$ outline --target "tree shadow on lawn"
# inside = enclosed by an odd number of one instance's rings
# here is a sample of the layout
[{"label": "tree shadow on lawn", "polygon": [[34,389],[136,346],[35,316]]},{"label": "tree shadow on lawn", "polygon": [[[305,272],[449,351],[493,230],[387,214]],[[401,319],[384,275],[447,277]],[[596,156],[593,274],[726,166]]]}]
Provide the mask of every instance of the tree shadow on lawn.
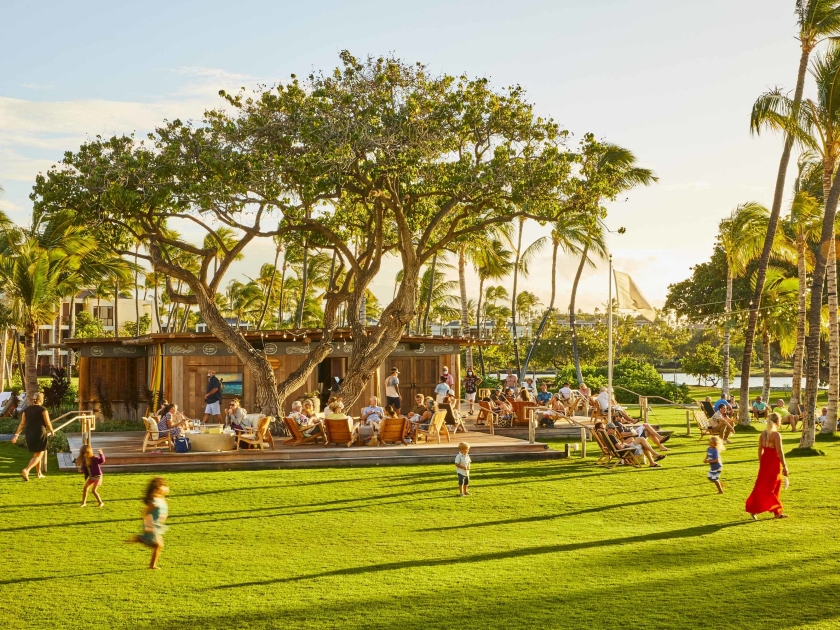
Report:
[{"label": "tree shadow on lawn", "polygon": [[96,576],[116,574],[120,573],[139,572],[144,572],[149,570],[145,568],[133,568],[131,569],[121,569],[109,571],[105,571],[77,574],[60,574],[47,576],[29,577],[13,578],[4,580],[0,580],[0,585],[5,585],[32,582],[38,582],[65,579],[69,579],[86,578]]},{"label": "tree shadow on lawn", "polygon": [[570,543],[520,548],[503,551],[425,560],[411,560],[354,567],[290,577],[222,585],[211,588],[221,589],[245,588],[303,581],[327,577],[343,577],[405,569],[429,568],[433,567],[474,563],[559,553],[564,553],[615,546],[704,536],[716,533],[728,528],[753,524],[752,519],[725,523],[705,525],[634,536],[576,543]]},{"label": "tree shadow on lawn", "polygon": [[539,522],[562,518],[596,513],[628,507],[645,506],[655,503],[686,499],[691,499],[705,497],[708,493],[678,497],[672,497],[644,500],[592,507],[574,511],[547,515],[541,515],[518,518],[489,521],[444,527],[439,526],[414,530],[420,532],[426,532],[449,531],[482,527]]}]

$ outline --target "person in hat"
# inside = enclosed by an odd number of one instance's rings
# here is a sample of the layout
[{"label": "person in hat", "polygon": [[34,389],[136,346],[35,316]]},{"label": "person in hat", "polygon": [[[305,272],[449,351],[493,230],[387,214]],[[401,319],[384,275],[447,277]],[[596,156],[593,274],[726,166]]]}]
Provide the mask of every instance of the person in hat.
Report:
[{"label": "person in hat", "polygon": [[401,396],[399,388],[399,372],[398,368],[394,367],[391,370],[390,376],[385,380],[386,394],[386,405],[389,405],[399,412],[401,407]]},{"label": "person in hat", "polygon": [[443,366],[442,371],[442,376],[445,380],[445,381],[449,388],[453,388],[455,383],[454,382],[454,378],[450,372],[448,366]]}]

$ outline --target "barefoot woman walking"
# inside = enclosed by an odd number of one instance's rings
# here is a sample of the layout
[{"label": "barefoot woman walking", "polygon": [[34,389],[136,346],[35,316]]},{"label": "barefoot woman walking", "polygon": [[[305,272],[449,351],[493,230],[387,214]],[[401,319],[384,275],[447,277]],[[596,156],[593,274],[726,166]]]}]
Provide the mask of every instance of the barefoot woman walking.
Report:
[{"label": "barefoot woman walking", "polygon": [[48,412],[42,405],[43,401],[43,394],[39,392],[32,396],[32,402],[23,411],[22,418],[11,443],[16,443],[21,431],[25,431],[27,448],[32,454],[32,459],[22,471],[23,480],[29,481],[29,473],[32,468],[36,469],[38,479],[44,476],[41,470],[42,455],[47,449],[47,440],[49,435],[54,435]]},{"label": "barefoot woman walking", "polygon": [[786,518],[780,498],[780,492],[782,484],[782,475],[788,477],[788,471],[782,446],[782,438],[778,431],[780,416],[776,413],[770,413],[767,419],[767,428],[761,433],[758,452],[759,456],[759,473],[753,490],[746,502],[746,510],[755,520],[758,514],[765,512],[772,512],[776,518]]}]

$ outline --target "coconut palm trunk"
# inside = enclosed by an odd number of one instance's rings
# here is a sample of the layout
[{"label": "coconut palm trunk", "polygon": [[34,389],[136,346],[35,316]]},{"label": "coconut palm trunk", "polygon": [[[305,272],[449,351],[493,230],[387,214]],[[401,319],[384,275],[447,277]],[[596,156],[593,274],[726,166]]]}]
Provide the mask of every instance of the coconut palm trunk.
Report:
[{"label": "coconut palm trunk", "polygon": [[119,311],[119,304],[120,286],[118,280],[115,283],[114,305],[113,310],[114,339],[119,338],[119,317],[118,319]]},{"label": "coconut palm trunk", "polygon": [[153,296],[154,310],[155,320],[157,324],[157,331],[162,333],[162,329],[160,317],[159,292],[157,273],[155,272],[153,275]]},{"label": "coconut palm trunk", "polygon": [[308,237],[304,245],[302,268],[301,289],[301,295],[296,320],[296,328],[301,329],[303,325],[303,321],[304,309],[307,291],[308,275]]},{"label": "coconut palm trunk", "polygon": [[7,361],[9,329],[4,327],[2,335],[2,341],[0,341],[0,357],[3,357],[0,361],[0,387],[4,392],[8,385]]},{"label": "coconut palm trunk", "polygon": [[263,306],[257,326],[257,330],[261,330],[262,328],[268,307],[273,291],[274,283],[276,275],[278,261],[280,253],[280,248],[276,248],[274,263],[270,280],[266,293]]},{"label": "coconut palm trunk", "polygon": [[517,374],[520,382],[524,379],[521,371],[521,362],[520,362],[516,315],[517,307],[516,298],[517,300],[517,291],[518,279],[521,257],[521,251],[522,237],[524,229],[524,219],[520,219],[515,261],[513,273],[513,283],[511,303],[511,315],[512,327],[511,332],[513,340],[514,357],[516,365]]},{"label": "coconut palm trunk", "polygon": [[579,383],[583,381],[576,335],[575,312],[575,304],[576,294],[584,266],[587,259],[589,246],[587,242],[584,246],[579,265],[574,280],[570,298],[569,313],[570,335],[571,333],[573,355],[576,377]]},{"label": "coconut palm trunk", "polygon": [[[461,304],[461,336],[464,337],[468,336],[470,331],[466,279],[466,255],[467,243],[462,243],[459,249],[459,262],[458,262],[460,298]],[[473,365],[473,358],[471,346],[467,345],[465,352],[465,365],[466,369],[472,369]]]},{"label": "coconut palm trunk", "polygon": [[281,327],[283,319],[284,305],[284,300],[285,280],[287,268],[287,261],[284,253],[284,256],[281,273],[280,291],[278,309],[278,329]]},{"label": "coconut palm trunk", "polygon": [[139,247],[139,243],[135,247],[135,255],[134,259],[135,265],[134,281],[135,303],[135,336],[140,337],[140,315],[139,282],[139,269],[137,266]]},{"label": "coconut palm trunk", "polygon": [[729,385],[731,376],[730,373],[730,343],[731,333],[730,328],[731,324],[729,317],[731,309],[733,290],[733,277],[730,269],[728,267],[727,274],[726,295],[724,309],[725,314],[724,327],[725,325],[722,346],[722,357],[723,361],[722,370],[722,392],[724,396],[728,396],[730,388]]},{"label": "coconut palm trunk", "polygon": [[[745,336],[744,354],[742,359],[740,393],[739,424],[745,426],[750,425],[749,402],[749,381],[757,321],[761,298],[779,219],[784,192],[784,186],[794,140],[793,136],[787,135],[779,165],[767,233],[756,273],[756,288],[751,302]],[[803,42],[794,97],[794,105],[797,109],[801,102],[810,53],[812,49]]]},{"label": "coconut palm trunk", "polygon": [[434,289],[437,259],[437,252],[433,256],[431,266],[431,272],[429,277],[427,298],[423,318],[423,327],[422,334],[428,334],[428,323],[433,293]]},{"label": "coconut palm trunk", "polygon": [[24,349],[25,363],[23,369],[23,381],[28,403],[31,404],[34,394],[38,392],[37,369],[37,357],[36,340],[37,324],[32,322],[28,322],[25,330],[24,339]]},{"label": "coconut palm trunk", "polygon": [[763,400],[769,404],[769,400],[771,384],[771,364],[770,339],[768,331],[766,329],[762,331],[762,359],[763,377],[762,396]]},{"label": "coconut palm trunk", "polygon": [[528,365],[547,322],[553,310],[556,293],[556,267],[559,244],[559,240],[554,240],[552,250],[551,283],[551,294],[549,304],[543,316],[536,332],[532,343],[527,354],[523,367],[523,373],[527,374]]},{"label": "coconut palm trunk", "polygon": [[806,253],[806,237],[800,234],[797,238],[797,275],[799,284],[798,293],[798,302],[796,344],[793,362],[793,375],[790,402],[791,413],[798,413],[801,400],[801,385],[803,365],[806,325],[806,288],[807,284]]}]

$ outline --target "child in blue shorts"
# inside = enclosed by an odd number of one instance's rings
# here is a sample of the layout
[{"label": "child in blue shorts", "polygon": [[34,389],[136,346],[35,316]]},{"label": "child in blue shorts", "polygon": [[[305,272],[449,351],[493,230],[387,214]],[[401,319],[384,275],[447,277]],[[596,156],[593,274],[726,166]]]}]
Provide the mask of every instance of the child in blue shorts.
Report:
[{"label": "child in blue shorts", "polygon": [[715,484],[719,494],[723,494],[723,489],[720,480],[722,472],[722,460],[720,454],[725,448],[723,441],[720,437],[714,436],[710,438],[709,445],[704,463],[710,464],[710,469],[707,476],[709,480]]}]

